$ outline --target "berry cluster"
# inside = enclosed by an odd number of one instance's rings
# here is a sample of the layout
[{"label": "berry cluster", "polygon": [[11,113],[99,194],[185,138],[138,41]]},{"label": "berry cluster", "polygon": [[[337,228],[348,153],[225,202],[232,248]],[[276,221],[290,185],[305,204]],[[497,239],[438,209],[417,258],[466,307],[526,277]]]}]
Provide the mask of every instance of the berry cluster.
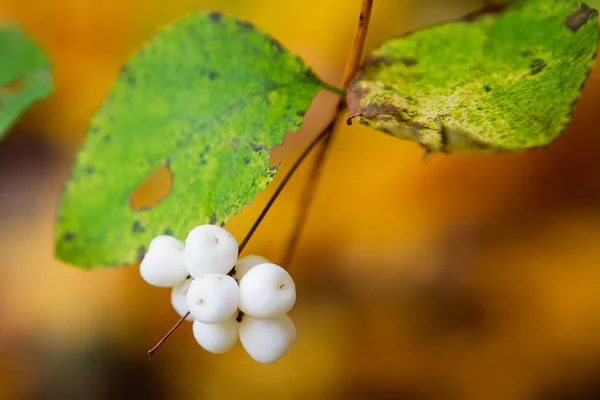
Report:
[{"label": "berry cluster", "polygon": [[252,358],[261,363],[271,363],[280,359],[295,342],[297,335],[295,325],[287,315],[296,302],[295,282],[286,270],[260,256],[248,256],[238,260],[238,244],[234,237],[223,228],[213,225],[201,225],[190,231],[185,244],[171,236],[162,235],[153,239],[140,266],[140,272],[143,279],[151,285],[172,288],[171,302],[176,312],[182,317],[189,311],[188,321],[193,321],[193,334],[198,343],[207,351],[218,354],[224,353],[232,349],[239,338],[244,348]]}]

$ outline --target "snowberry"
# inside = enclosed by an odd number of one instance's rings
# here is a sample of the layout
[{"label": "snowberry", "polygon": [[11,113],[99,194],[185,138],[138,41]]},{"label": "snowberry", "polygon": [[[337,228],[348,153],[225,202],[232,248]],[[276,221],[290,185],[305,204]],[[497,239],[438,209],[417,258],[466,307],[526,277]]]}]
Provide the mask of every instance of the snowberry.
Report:
[{"label": "snowberry", "polygon": [[186,265],[184,243],[171,236],[163,235],[154,238],[150,243],[149,248],[140,265],[140,274],[145,281],[152,285],[162,287],[171,287],[179,284],[184,281],[189,274]]},{"label": "snowberry", "polygon": [[205,324],[196,320],[193,324],[193,333],[194,337],[200,346],[211,353],[220,354],[227,352],[233,348],[238,339],[239,324],[236,320],[237,314],[232,316],[228,319],[220,323],[214,324]]},{"label": "snowberry", "polygon": [[226,320],[236,312],[239,305],[239,287],[236,281],[232,277],[222,274],[207,274],[193,280],[187,292],[187,304],[192,316],[197,320],[205,324],[213,324],[222,322]]},{"label": "snowberry", "polygon": [[280,359],[296,341],[297,335],[295,325],[287,315],[283,315],[276,318],[256,318],[245,314],[239,326],[239,338],[244,348],[253,359],[261,363],[272,363]]},{"label": "snowberry", "polygon": [[[190,285],[194,278],[189,278],[179,285],[172,288],[171,295],[171,303],[176,312],[182,317],[187,313],[189,309],[187,303],[187,295],[188,289]],[[194,321],[194,317],[190,314],[186,319],[186,321]]]},{"label": "snowberry", "polygon": [[296,298],[295,284],[288,272],[276,264],[267,263],[265,264],[259,264],[247,272],[240,282],[240,308],[244,313],[255,317],[270,318],[285,314],[294,306]]},{"label": "snowberry", "polygon": [[251,255],[240,259],[235,266],[235,274],[232,276],[239,281],[250,269],[260,264],[269,263],[267,259],[263,257],[255,255]]},{"label": "snowberry", "polygon": [[234,266],[236,262],[238,254],[238,245],[236,240],[229,232],[222,228],[214,225],[201,225],[191,230],[187,237],[185,248],[185,256],[190,274],[196,278],[209,273],[227,274]]}]

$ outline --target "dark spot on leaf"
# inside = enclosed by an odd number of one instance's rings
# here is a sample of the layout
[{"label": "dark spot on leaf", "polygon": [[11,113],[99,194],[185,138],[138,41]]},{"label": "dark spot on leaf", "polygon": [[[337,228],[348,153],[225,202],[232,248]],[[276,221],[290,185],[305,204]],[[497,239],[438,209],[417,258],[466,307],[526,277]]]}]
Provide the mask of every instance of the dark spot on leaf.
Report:
[{"label": "dark spot on leaf", "polygon": [[296,112],[297,116],[302,117],[304,117],[305,113],[305,111],[301,110]]},{"label": "dark spot on leaf", "polygon": [[208,77],[209,80],[214,80],[218,78],[219,76],[218,72],[212,71],[202,71],[200,76],[204,76]]},{"label": "dark spot on leaf", "polygon": [[532,55],[532,52],[528,50],[521,52],[521,56],[526,57],[528,57]]},{"label": "dark spot on leaf", "polygon": [[72,232],[65,232],[62,237],[64,241],[71,241],[75,238],[75,234]]},{"label": "dark spot on leaf", "polygon": [[137,255],[138,262],[141,262],[145,256],[146,250],[144,245],[143,245],[138,248]]},{"label": "dark spot on leaf", "polygon": [[201,154],[199,158],[199,164],[201,165],[205,165],[207,164],[207,160],[204,154]]},{"label": "dark spot on leaf", "polygon": [[129,74],[127,78],[127,81],[130,86],[135,86],[136,84],[136,77],[131,74]]},{"label": "dark spot on leaf", "polygon": [[13,94],[17,93],[21,91],[25,85],[26,81],[24,77],[20,77],[15,79],[0,87],[0,94]]},{"label": "dark spot on leaf", "polygon": [[209,223],[213,225],[217,222],[217,217],[215,213],[214,212],[210,218]]},{"label": "dark spot on leaf", "polygon": [[235,21],[238,26],[243,29],[254,29],[254,25],[247,21],[237,20]]},{"label": "dark spot on leaf", "polygon": [[94,168],[90,166],[86,167],[85,171],[87,175],[92,175],[94,172]]},{"label": "dark spot on leaf", "polygon": [[540,59],[533,59],[530,65],[531,73],[531,75],[535,75],[541,72],[546,66],[546,64],[544,60]]},{"label": "dark spot on leaf", "polygon": [[173,232],[170,228],[166,228],[163,233],[165,235],[173,236]]},{"label": "dark spot on leaf", "polygon": [[585,25],[590,19],[597,17],[598,11],[589,7],[586,3],[582,3],[580,8],[567,17],[565,21],[565,25],[574,32],[578,31],[581,27]]},{"label": "dark spot on leaf", "polygon": [[214,11],[209,14],[209,18],[214,22],[216,23],[220,23],[222,19],[223,15],[221,12]]},{"label": "dark spot on leaf", "polygon": [[408,57],[404,57],[399,59],[399,61],[403,64],[408,67],[415,66],[418,62],[416,59]]},{"label": "dark spot on leaf", "polygon": [[363,63],[361,69],[371,67],[388,66],[393,64],[393,60],[389,57],[385,56],[374,56],[367,58]]},{"label": "dark spot on leaf", "polygon": [[173,179],[171,171],[167,164],[155,169],[133,192],[129,198],[130,205],[134,210],[138,211],[151,208],[166,197],[169,193],[171,191]]},{"label": "dark spot on leaf", "polygon": [[131,229],[132,233],[137,233],[146,231],[145,230],[145,229],[141,224],[140,222],[136,220],[136,221],[133,222]]},{"label": "dark spot on leaf", "polygon": [[111,138],[110,135],[105,135],[103,139],[103,140],[105,143],[110,142]]},{"label": "dark spot on leaf", "polygon": [[250,144],[250,148],[251,146],[252,150],[257,152],[262,150],[265,149],[265,146],[259,145],[255,145],[251,143]]},{"label": "dark spot on leaf", "polygon": [[99,128],[96,126],[90,126],[89,131],[90,134],[97,134],[99,132]]},{"label": "dark spot on leaf", "polygon": [[486,85],[483,88],[486,93],[488,93],[492,91],[492,88],[490,86]]},{"label": "dark spot on leaf", "polygon": [[225,222],[221,222],[220,225],[220,227],[223,227],[225,224]]},{"label": "dark spot on leaf", "polygon": [[205,148],[205,152],[209,152],[210,150],[210,145],[206,145]]},{"label": "dark spot on leaf", "polygon": [[283,53],[285,50],[279,41],[275,39],[271,39],[272,43],[275,48],[279,53]]},{"label": "dark spot on leaf", "polygon": [[231,139],[228,143],[234,147],[238,147],[239,143],[240,142],[236,139]]},{"label": "dark spot on leaf", "polygon": [[250,163],[250,159],[249,157],[245,157],[243,160],[243,161],[245,164],[249,164]]},{"label": "dark spot on leaf", "polygon": [[478,10],[466,15],[463,20],[467,22],[474,22],[479,18],[491,14],[497,14],[503,11],[508,7],[508,2],[503,4],[487,4]]}]

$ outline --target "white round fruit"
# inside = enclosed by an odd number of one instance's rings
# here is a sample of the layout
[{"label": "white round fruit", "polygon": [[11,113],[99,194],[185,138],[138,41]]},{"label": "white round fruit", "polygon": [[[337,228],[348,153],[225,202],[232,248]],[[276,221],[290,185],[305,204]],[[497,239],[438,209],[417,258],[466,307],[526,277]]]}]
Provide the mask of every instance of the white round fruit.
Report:
[{"label": "white round fruit", "polygon": [[229,232],[222,228],[214,225],[201,225],[191,230],[186,239],[185,254],[189,271],[192,276],[196,278],[209,273],[226,274],[234,267],[238,256],[238,245],[236,240]]},{"label": "white round fruit", "polygon": [[172,236],[163,235],[154,238],[150,243],[149,248],[140,265],[140,273],[143,279],[148,283],[155,286],[164,287],[172,287],[182,283],[186,279],[189,274],[186,263],[185,254],[185,247],[183,243]]},{"label": "white round fruit", "polygon": [[240,282],[240,308],[244,313],[255,317],[270,318],[285,314],[292,309],[295,303],[296,297],[295,283],[289,273],[276,264],[267,263],[258,265],[249,270]]},{"label": "white round fruit", "polygon": [[250,255],[240,259],[235,266],[235,274],[233,274],[233,277],[238,280],[238,281],[242,279],[245,274],[252,268],[259,264],[270,263],[267,259],[261,256],[255,255]]},{"label": "white round fruit", "polygon": [[238,339],[239,324],[236,320],[237,315],[234,315],[225,321],[217,324],[205,324],[196,320],[193,324],[193,333],[194,337],[200,346],[211,353],[220,354],[227,352],[234,347]]},{"label": "white round fruit", "polygon": [[239,328],[239,338],[244,348],[253,359],[261,363],[272,363],[282,358],[289,349],[295,342],[297,338],[297,334],[295,326],[291,319],[287,315],[283,315],[276,318],[256,318],[248,315],[244,315]]},{"label": "white round fruit", "polygon": [[187,304],[194,319],[206,324],[213,324],[223,322],[233,315],[237,311],[239,304],[239,287],[236,281],[232,277],[222,274],[207,274],[193,280],[187,292]]},{"label": "white round fruit", "polygon": [[[189,278],[179,285],[172,288],[171,295],[171,303],[176,312],[182,317],[187,313],[189,309],[187,303],[187,293],[190,285],[194,278]],[[195,320],[191,314],[186,318],[186,321],[192,322]]]}]

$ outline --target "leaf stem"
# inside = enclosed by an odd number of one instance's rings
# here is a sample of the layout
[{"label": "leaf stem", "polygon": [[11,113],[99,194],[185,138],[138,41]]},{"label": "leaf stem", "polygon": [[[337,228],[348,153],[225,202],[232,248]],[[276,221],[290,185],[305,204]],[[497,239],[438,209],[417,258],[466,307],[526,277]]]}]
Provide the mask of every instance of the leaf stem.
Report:
[{"label": "leaf stem", "polygon": [[191,313],[188,311],[185,315],[181,317],[181,318],[157,344],[151,349],[148,352],[149,361],[151,361],[155,352],[160,348],[163,344],[172,334],[183,322],[189,315]]},{"label": "leaf stem", "polygon": [[[291,262],[299,242],[302,232],[307,221],[307,217],[314,198],[314,193],[319,183],[324,164],[334,136],[334,130],[332,129],[325,139],[322,146],[318,152],[309,177],[308,185],[303,193],[299,212],[289,239],[285,254],[283,258],[282,265],[289,266]],[[360,16],[353,43],[346,65],[341,87],[346,88],[356,73],[360,65],[369,25],[373,3],[374,0],[363,0]],[[341,97],[338,103],[335,119],[346,107],[345,97]]]}]

